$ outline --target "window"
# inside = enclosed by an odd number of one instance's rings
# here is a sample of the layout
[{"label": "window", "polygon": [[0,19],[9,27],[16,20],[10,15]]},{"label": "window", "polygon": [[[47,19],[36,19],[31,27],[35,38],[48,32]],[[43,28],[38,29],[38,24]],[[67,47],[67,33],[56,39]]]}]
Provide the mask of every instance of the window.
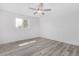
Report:
[{"label": "window", "polygon": [[16,18],[16,28],[23,28],[23,29],[28,27],[28,20],[25,20],[21,18]]}]

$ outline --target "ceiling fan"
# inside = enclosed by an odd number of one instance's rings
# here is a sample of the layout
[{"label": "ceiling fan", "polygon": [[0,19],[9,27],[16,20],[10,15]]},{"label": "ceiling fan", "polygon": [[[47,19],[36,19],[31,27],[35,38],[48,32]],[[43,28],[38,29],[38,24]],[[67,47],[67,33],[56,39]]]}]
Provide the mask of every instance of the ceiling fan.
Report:
[{"label": "ceiling fan", "polygon": [[28,9],[34,10],[36,11],[32,14],[37,15],[45,15],[45,11],[51,11],[51,9],[46,9],[44,8],[44,4],[43,3],[39,3],[36,8],[30,8]]}]

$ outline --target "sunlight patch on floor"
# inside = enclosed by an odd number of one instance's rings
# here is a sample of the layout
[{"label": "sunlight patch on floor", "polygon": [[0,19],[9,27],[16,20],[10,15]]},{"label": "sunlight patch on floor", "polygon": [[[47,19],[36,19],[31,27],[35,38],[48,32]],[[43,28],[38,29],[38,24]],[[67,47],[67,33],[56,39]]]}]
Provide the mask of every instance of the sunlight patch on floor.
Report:
[{"label": "sunlight patch on floor", "polygon": [[18,45],[19,46],[23,46],[33,43],[37,42],[35,41],[31,41],[29,42],[25,42]]}]

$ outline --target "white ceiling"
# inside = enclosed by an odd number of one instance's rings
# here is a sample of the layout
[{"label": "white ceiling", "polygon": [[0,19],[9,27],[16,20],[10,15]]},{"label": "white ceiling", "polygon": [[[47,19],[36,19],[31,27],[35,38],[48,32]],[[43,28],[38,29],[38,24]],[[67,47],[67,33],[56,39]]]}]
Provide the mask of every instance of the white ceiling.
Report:
[{"label": "white ceiling", "polygon": [[[70,4],[66,3],[45,3],[44,6],[45,4],[45,8],[51,8],[53,10],[50,12],[46,12],[46,15],[50,15],[48,16],[53,15],[57,16],[61,14],[62,14],[63,17],[64,13],[66,15],[67,14],[68,16],[68,12],[70,16],[70,14],[73,15],[72,13],[77,14],[78,16],[79,12],[79,4],[77,3],[68,3]],[[31,16],[36,16],[34,15],[33,14],[34,11],[29,9],[29,7],[37,7],[38,4],[34,3],[0,3],[0,9],[6,10],[10,12],[21,14]]]},{"label": "white ceiling", "polygon": [[[33,7],[35,7],[33,8],[37,7],[38,4],[36,3],[0,3],[0,9],[6,10],[10,12],[21,14],[31,16],[36,16],[34,15],[33,14],[34,11],[28,8]],[[46,5],[45,8],[51,8],[47,6],[49,4],[44,4]]]}]

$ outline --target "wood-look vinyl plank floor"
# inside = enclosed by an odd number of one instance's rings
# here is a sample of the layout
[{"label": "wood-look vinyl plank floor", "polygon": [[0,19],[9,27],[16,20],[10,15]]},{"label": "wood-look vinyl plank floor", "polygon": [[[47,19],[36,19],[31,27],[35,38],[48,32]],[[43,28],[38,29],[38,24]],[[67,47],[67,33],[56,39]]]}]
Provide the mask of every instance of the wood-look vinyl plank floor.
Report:
[{"label": "wood-look vinyl plank floor", "polygon": [[[10,43],[6,44],[1,44],[0,47],[0,56],[79,56],[79,46],[74,45],[66,43],[53,40],[43,38],[39,37],[35,38],[26,40],[22,40]],[[23,46],[19,46],[19,44],[27,42],[31,42],[29,41],[36,41],[36,42],[28,44]]]}]

